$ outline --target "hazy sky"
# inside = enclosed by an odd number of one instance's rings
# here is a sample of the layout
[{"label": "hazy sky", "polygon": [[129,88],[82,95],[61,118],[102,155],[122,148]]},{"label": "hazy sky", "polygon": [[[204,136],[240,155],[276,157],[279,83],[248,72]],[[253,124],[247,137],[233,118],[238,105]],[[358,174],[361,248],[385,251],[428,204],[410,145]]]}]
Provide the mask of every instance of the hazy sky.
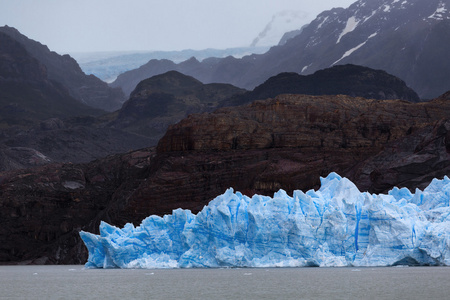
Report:
[{"label": "hazy sky", "polygon": [[320,12],[336,7],[347,7],[357,0],[0,0],[0,26],[6,25],[14,27],[30,38],[39,41],[60,54],[84,51],[161,50],[171,50],[217,48],[221,49],[235,47],[248,46],[270,21],[275,13],[287,10],[305,12],[305,24],[314,19]]}]

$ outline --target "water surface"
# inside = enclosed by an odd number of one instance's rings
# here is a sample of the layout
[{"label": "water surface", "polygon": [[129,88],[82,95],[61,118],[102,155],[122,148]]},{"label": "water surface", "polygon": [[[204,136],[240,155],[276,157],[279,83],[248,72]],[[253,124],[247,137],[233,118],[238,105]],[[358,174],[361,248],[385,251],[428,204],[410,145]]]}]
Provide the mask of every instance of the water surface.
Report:
[{"label": "water surface", "polygon": [[82,266],[0,266],[0,299],[450,299],[450,267],[401,267],[379,268],[292,268],[196,269],[86,269]]}]

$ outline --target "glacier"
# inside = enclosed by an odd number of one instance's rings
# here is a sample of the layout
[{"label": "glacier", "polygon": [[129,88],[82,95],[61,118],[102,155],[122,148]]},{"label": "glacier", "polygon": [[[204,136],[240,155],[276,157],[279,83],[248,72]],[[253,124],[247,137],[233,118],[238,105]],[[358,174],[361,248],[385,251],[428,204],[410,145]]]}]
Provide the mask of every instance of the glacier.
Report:
[{"label": "glacier", "polygon": [[81,231],[80,235],[90,253],[85,268],[183,268],[206,267],[297,267],[316,266],[325,267],[419,265],[450,265],[450,180],[447,176],[440,180],[435,179],[422,191],[417,188],[414,194],[405,188],[394,188],[387,194],[371,194],[367,192],[360,192],[353,182],[332,172],[325,178],[321,178],[320,190],[310,190],[305,193],[296,189],[291,197],[283,190],[276,192],[273,197],[256,195],[250,198],[230,188],[223,194],[215,198],[196,215],[187,210],[177,209],[170,215],[161,217],[154,215],[148,217],[137,227],[129,223],[120,228],[101,222],[99,235]]}]

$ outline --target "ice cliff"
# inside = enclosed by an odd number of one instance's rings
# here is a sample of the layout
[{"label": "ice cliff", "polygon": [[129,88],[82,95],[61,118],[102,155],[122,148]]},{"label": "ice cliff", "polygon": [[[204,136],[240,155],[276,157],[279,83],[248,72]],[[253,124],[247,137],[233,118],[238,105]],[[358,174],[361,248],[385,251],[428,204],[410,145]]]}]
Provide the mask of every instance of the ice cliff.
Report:
[{"label": "ice cliff", "polygon": [[321,188],[316,191],[294,191],[292,198],[282,189],[272,197],[257,195],[250,198],[230,189],[213,200],[196,215],[187,210],[178,209],[163,217],[153,215],[143,220],[139,227],[127,224],[121,229],[102,222],[100,226],[100,236],[81,231],[80,235],[89,251],[89,257],[85,267],[100,268],[154,268],[203,267],[280,267],[303,266],[381,266],[404,265],[450,265],[450,180],[447,176],[441,180],[434,179],[425,190],[416,190],[414,194],[407,189],[394,188],[386,195],[377,195],[359,191],[351,181],[332,172],[327,178],[321,178]]}]

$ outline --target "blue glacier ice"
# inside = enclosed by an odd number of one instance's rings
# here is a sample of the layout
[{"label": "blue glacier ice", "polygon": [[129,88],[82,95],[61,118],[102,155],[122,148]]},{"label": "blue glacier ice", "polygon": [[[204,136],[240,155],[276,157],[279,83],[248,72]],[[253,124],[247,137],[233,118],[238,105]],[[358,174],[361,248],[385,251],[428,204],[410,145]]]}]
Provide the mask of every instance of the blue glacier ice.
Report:
[{"label": "blue glacier ice", "polygon": [[349,180],[333,173],[322,179],[320,190],[294,191],[292,197],[281,189],[272,197],[257,195],[250,198],[230,189],[213,200],[196,215],[187,210],[177,209],[171,215],[146,217],[138,228],[128,223],[121,229],[103,222],[100,226],[100,236],[81,231],[80,235],[89,252],[86,268],[170,268],[209,267],[287,267],[310,266],[380,266],[405,265],[450,265],[450,180],[447,176],[440,180],[434,179],[425,190],[416,190],[414,194],[405,188],[394,188],[386,195],[376,195],[361,191]]}]

